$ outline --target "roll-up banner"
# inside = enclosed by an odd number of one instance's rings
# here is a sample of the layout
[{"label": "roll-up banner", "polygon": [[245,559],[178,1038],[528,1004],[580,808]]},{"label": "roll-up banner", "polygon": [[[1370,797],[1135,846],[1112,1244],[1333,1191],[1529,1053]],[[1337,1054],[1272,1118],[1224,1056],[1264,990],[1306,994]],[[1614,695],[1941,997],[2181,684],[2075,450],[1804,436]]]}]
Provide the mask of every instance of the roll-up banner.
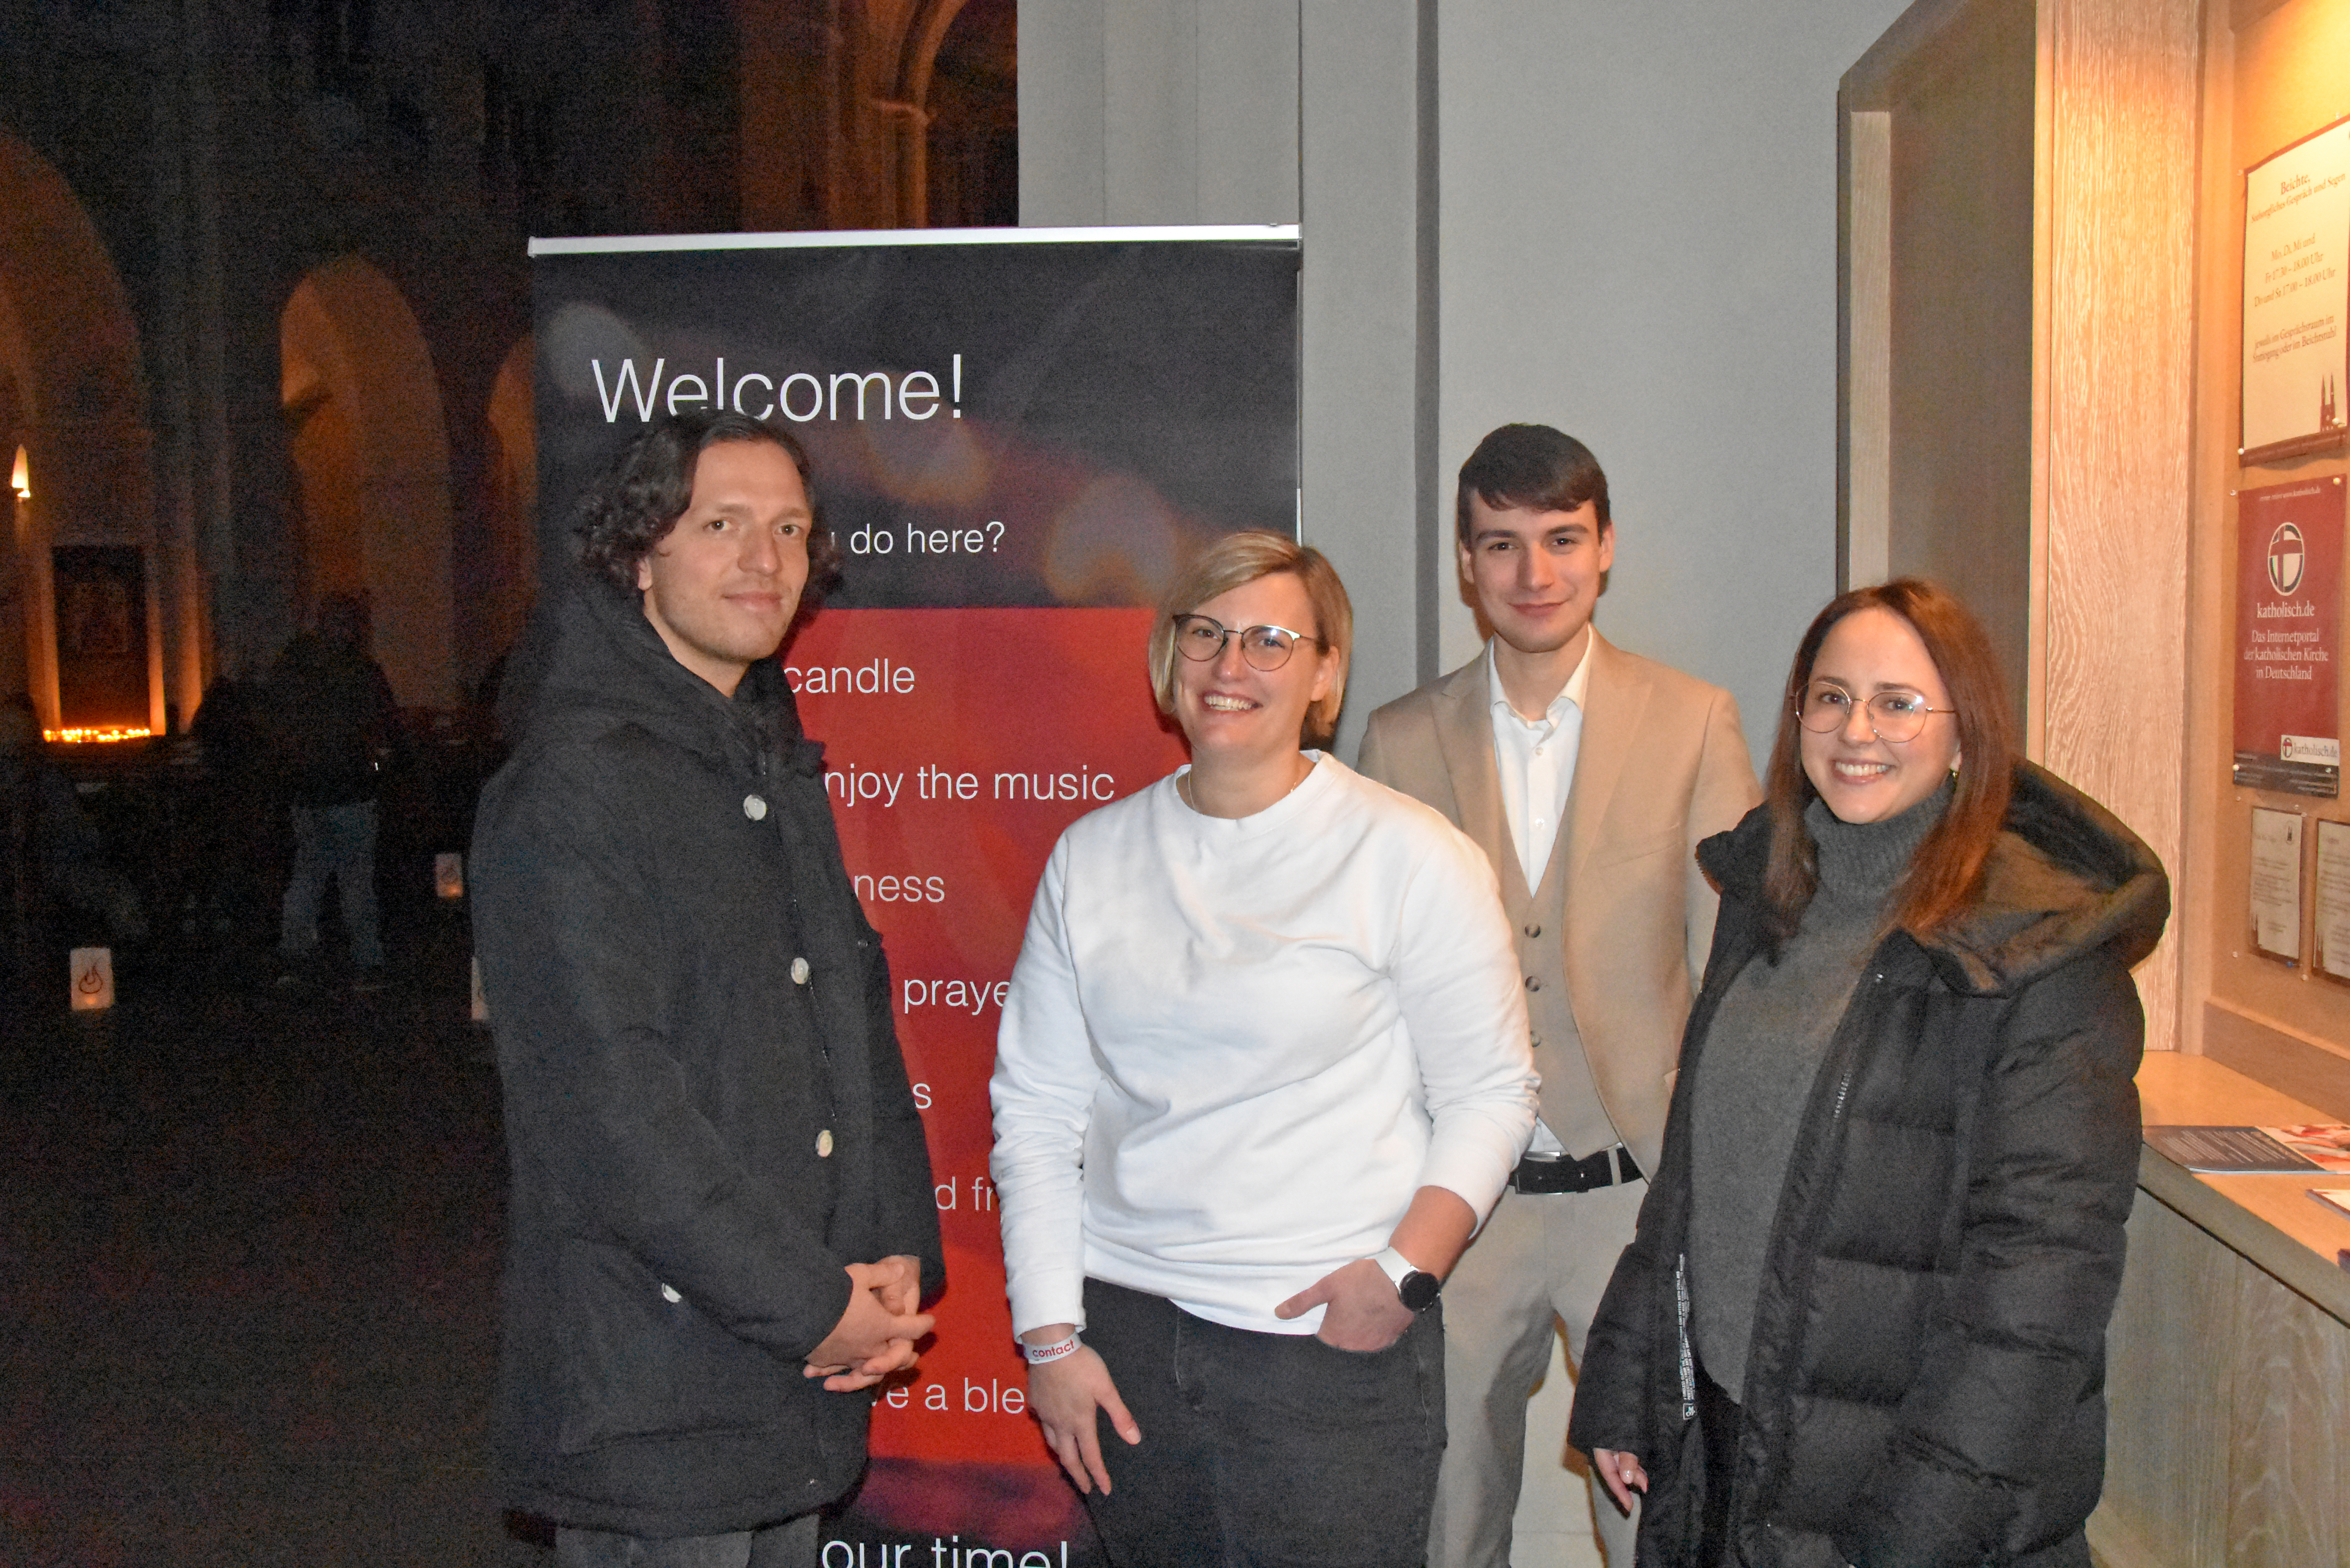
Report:
[{"label": "roll-up banner", "polygon": [[808,734],[821,742],[848,871],[892,964],[897,1027],[928,1133],[951,1279],[918,1380],[891,1389],[877,1407],[869,1476],[851,1508],[827,1529],[823,1562],[847,1568],[1060,1568],[1099,1560],[1090,1530],[1028,1413],[1003,1292],[986,1094],[997,1025],[1034,888],[1056,836],[1079,815],[1159,779],[1182,759],[1179,739],[1155,710],[1145,664],[1152,604],[1180,562],[1211,536],[1251,527],[1295,534],[1297,513],[1297,234],[1294,227],[912,232],[533,241],[543,561],[572,559],[571,510],[581,489],[621,445],[662,414],[725,406],[792,431],[809,451],[818,505],[844,551],[843,579],[782,654]]}]

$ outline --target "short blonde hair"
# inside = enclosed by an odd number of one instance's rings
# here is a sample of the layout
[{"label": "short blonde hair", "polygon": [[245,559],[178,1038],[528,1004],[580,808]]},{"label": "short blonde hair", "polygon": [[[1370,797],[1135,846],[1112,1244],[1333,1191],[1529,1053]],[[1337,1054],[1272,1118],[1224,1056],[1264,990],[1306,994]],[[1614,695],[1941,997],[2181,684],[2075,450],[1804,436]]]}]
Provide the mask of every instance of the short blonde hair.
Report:
[{"label": "short blonde hair", "polygon": [[1296,576],[1305,590],[1316,621],[1310,633],[1320,640],[1323,656],[1331,661],[1332,680],[1327,693],[1307,710],[1301,742],[1323,744],[1334,734],[1342,705],[1351,649],[1352,618],[1351,602],[1334,567],[1319,551],[1281,535],[1257,530],[1225,535],[1199,553],[1176,577],[1162,600],[1149,644],[1149,658],[1153,694],[1161,711],[1172,716],[1176,704],[1174,618],[1236,587],[1282,572]]}]

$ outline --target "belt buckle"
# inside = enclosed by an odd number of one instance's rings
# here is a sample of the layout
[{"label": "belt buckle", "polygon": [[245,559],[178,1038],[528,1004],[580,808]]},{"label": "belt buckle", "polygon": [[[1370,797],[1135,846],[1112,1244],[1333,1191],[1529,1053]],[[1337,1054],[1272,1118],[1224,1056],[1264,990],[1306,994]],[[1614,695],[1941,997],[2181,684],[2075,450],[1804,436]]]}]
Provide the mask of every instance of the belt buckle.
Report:
[{"label": "belt buckle", "polygon": [[[1638,1177],[1627,1148],[1618,1143],[1584,1158],[1524,1157],[1512,1173],[1511,1186],[1523,1195],[1546,1195],[1581,1193],[1629,1182]],[[1531,1183],[1523,1179],[1529,1167],[1538,1168],[1539,1173]]]},{"label": "belt buckle", "polygon": [[1560,1155],[1559,1157],[1524,1157],[1512,1173],[1511,1185],[1523,1195],[1556,1195],[1586,1189],[1576,1184],[1580,1176],[1581,1162]]}]

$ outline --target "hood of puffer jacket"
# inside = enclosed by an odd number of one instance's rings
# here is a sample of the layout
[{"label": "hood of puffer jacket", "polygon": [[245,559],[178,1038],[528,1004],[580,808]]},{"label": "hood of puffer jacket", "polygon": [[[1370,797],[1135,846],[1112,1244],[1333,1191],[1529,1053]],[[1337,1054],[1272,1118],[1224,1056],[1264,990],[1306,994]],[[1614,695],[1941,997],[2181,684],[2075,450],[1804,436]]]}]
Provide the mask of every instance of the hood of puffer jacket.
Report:
[{"label": "hood of puffer jacket", "polygon": [[[1953,989],[1973,994],[2007,994],[2091,950],[2108,950],[2126,968],[2150,953],[2167,924],[2171,901],[2167,874],[2150,848],[2103,805],[2033,763],[2018,762],[2004,827],[1989,856],[1977,904],[1950,928],[1920,944]],[[1739,826],[1700,845],[1699,862],[1726,893],[1758,901],[1768,855],[1770,824],[1764,807],[1756,807]]]},{"label": "hood of puffer jacket", "polygon": [[731,699],[679,662],[644,614],[639,596],[622,592],[583,568],[572,571],[531,621],[508,664],[497,701],[502,729],[521,747],[555,732],[633,725],[718,764],[761,771],[760,755],[778,753],[792,771],[820,774],[823,747],[804,738],[791,689],[776,658],[754,662]]}]

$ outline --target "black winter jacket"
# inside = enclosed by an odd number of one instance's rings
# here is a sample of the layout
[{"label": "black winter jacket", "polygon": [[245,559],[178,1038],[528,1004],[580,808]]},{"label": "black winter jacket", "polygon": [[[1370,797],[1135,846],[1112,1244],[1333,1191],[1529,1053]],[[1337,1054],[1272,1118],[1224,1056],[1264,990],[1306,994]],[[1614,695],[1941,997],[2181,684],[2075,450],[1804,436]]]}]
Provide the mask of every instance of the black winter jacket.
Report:
[{"label": "black winter jacket", "polygon": [[786,681],[774,659],[754,666],[731,701],[675,661],[634,600],[580,575],[553,612],[551,645],[515,756],[484,790],[473,840],[475,940],[498,1047],[513,1184],[504,1281],[499,1445],[513,1506],[567,1524],[647,1536],[715,1533],[768,1524],[825,1504],[848,1489],[863,1469],[870,1395],[827,1393],[801,1368],[847,1306],[846,1263],[903,1253],[921,1258],[926,1295],[944,1283],[925,1140],[895,1038],[884,955],[845,874],[823,783],[821,748],[801,737]]},{"label": "black winter jacket", "polygon": [[[2006,829],[1993,849],[1979,905],[1951,931],[1926,946],[1898,931],[1880,942],[1832,1042],[1804,1113],[1770,1238],[1744,1389],[1729,1391],[1746,1413],[1732,1495],[1732,1540],[1744,1563],[1917,1567],[2087,1560],[2077,1538],[2101,1490],[2104,1463],[2104,1334],[2119,1283],[2140,1132],[2135,1082],[2144,1022],[2128,968],[2153,949],[2169,911],[2167,877],[2150,850],[2104,808],[2034,765],[2019,763]],[[1686,1031],[1662,1162],[1591,1331],[1573,1406],[1571,1442],[1632,1451],[1649,1471],[1638,1558],[1644,1566],[1694,1562],[1704,1476],[1688,1378],[1682,1303],[1690,1193],[1690,1099],[1711,1019],[1735,975],[1762,950],[1761,890],[1769,826],[1761,808],[1698,850],[1723,898],[1702,992]]]},{"label": "black winter jacket", "polygon": [[392,757],[400,740],[398,706],[382,668],[362,649],[316,632],[297,635],[272,666],[267,692],[274,738],[291,797],[297,806],[321,808],[373,800],[380,794],[383,764]]}]

